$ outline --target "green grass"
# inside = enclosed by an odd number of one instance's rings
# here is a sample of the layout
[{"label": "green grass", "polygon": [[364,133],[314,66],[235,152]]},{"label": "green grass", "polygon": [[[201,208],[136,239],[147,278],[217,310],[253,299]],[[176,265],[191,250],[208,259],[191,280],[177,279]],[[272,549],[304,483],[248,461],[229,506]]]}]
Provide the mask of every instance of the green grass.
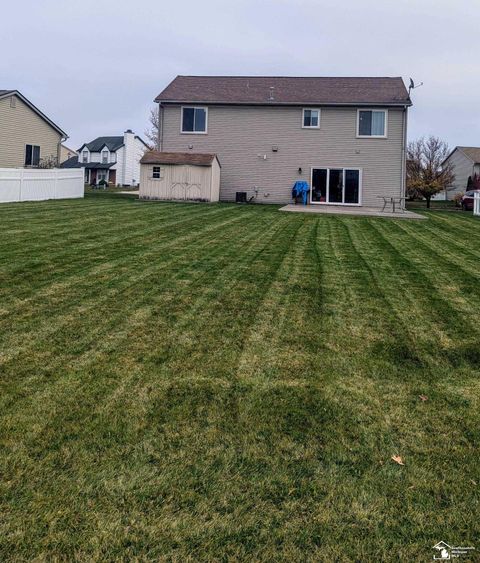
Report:
[{"label": "green grass", "polygon": [[[476,244],[480,223],[469,214],[430,213],[428,222],[279,213],[275,207],[139,202],[129,196],[94,194],[84,200],[1,205],[0,215],[0,560],[76,561],[430,561],[436,541],[479,547],[480,347],[480,249]],[[404,467],[391,461],[391,455],[401,455]]]},{"label": "green grass", "polygon": [[[451,200],[446,201],[442,200],[431,200],[431,210],[462,211],[460,207],[456,205],[455,201]],[[406,205],[407,209],[414,210],[427,210],[427,202],[424,200],[415,200],[413,201],[406,201]]]}]

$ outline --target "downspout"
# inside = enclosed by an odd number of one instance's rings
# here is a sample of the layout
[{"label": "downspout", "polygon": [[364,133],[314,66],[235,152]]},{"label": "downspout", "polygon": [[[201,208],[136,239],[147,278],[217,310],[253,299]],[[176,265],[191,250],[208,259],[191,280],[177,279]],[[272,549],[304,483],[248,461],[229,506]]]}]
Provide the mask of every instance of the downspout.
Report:
[{"label": "downspout", "polygon": [[57,146],[57,167],[60,167],[61,163],[60,161],[61,159],[61,148],[62,144],[70,137],[67,135],[63,135],[60,140]]},{"label": "downspout", "polygon": [[[402,150],[402,159],[401,182],[401,197],[406,197],[406,156],[407,134],[408,112],[408,106],[405,105],[403,112],[403,127]],[[406,200],[402,200],[402,207],[405,208]]]},{"label": "downspout", "polygon": [[164,109],[163,105],[159,102],[159,118],[160,122],[159,135],[159,143],[160,151],[163,151],[164,129],[163,125],[164,119]]}]

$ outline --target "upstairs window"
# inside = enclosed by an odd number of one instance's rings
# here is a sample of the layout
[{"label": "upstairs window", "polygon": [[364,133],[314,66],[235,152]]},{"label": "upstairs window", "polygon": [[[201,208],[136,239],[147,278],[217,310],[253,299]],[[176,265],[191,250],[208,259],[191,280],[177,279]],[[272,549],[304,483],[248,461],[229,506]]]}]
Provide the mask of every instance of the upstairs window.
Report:
[{"label": "upstairs window", "polygon": [[374,137],[385,138],[387,129],[387,110],[358,110],[357,129],[357,137]]},{"label": "upstairs window", "polygon": [[27,144],[25,154],[25,166],[38,166],[40,161],[40,146],[35,145]]},{"label": "upstairs window", "polygon": [[88,163],[88,151],[83,151],[82,154],[82,162],[84,163]]},{"label": "upstairs window", "polygon": [[102,163],[108,163],[108,158],[109,154],[107,150],[103,150],[105,151],[102,151]]},{"label": "upstairs window", "polygon": [[302,120],[302,128],[320,128],[320,109],[303,109]]},{"label": "upstairs window", "polygon": [[182,133],[207,133],[207,108],[195,107],[182,107],[182,125],[181,129]]}]

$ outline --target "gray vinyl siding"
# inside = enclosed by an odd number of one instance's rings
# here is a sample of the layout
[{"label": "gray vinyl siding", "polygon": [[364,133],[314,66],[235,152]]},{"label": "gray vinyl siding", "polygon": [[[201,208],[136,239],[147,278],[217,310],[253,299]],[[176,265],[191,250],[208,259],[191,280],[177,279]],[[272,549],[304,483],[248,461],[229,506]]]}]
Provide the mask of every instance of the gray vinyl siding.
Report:
[{"label": "gray vinyl siding", "polygon": [[[320,129],[302,129],[302,107],[222,106],[208,106],[208,134],[181,134],[181,105],[166,105],[163,111],[163,151],[216,152],[221,164],[221,177],[220,200],[234,201],[236,191],[246,191],[252,196],[254,188],[259,188],[257,201],[269,203],[291,203],[291,188],[296,180],[306,180],[311,183],[311,167],[362,168],[362,205],[367,206],[377,206],[381,204],[377,196],[403,196],[402,169],[403,109],[388,109],[388,139],[356,138],[357,108],[321,108]],[[278,146],[278,152],[272,152],[272,146]]]},{"label": "gray vinyl siding", "polygon": [[23,167],[25,163],[25,144],[40,145],[40,159],[52,156],[59,158],[61,135],[43,119],[19,98],[16,95],[16,107],[11,107],[10,97],[0,99],[0,167]]},{"label": "gray vinyl siding", "polygon": [[475,171],[474,164],[471,159],[466,156],[463,152],[456,148],[447,160],[449,162],[453,165],[453,170],[455,177],[455,179],[451,186],[448,187],[447,192],[447,197],[450,201],[456,194],[465,192],[467,187],[468,177],[473,175]]}]

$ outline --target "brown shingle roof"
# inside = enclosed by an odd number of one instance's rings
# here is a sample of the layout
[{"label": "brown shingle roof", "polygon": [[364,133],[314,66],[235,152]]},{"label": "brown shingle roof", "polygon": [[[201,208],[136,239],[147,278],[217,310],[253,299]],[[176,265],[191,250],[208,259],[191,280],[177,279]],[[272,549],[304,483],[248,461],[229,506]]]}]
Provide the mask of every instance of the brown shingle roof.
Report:
[{"label": "brown shingle roof", "polygon": [[460,150],[475,163],[475,164],[480,163],[480,148],[478,147],[465,147],[459,146],[455,148],[457,148]]},{"label": "brown shingle roof", "polygon": [[363,104],[386,105],[411,105],[408,93],[401,77],[262,77],[216,76],[178,76],[156,97],[155,102],[250,104],[286,104],[359,105]]},{"label": "brown shingle roof", "polygon": [[165,152],[154,151],[150,151],[145,153],[140,162],[143,164],[183,164],[203,166],[210,166],[216,157],[216,154],[198,153]]}]

